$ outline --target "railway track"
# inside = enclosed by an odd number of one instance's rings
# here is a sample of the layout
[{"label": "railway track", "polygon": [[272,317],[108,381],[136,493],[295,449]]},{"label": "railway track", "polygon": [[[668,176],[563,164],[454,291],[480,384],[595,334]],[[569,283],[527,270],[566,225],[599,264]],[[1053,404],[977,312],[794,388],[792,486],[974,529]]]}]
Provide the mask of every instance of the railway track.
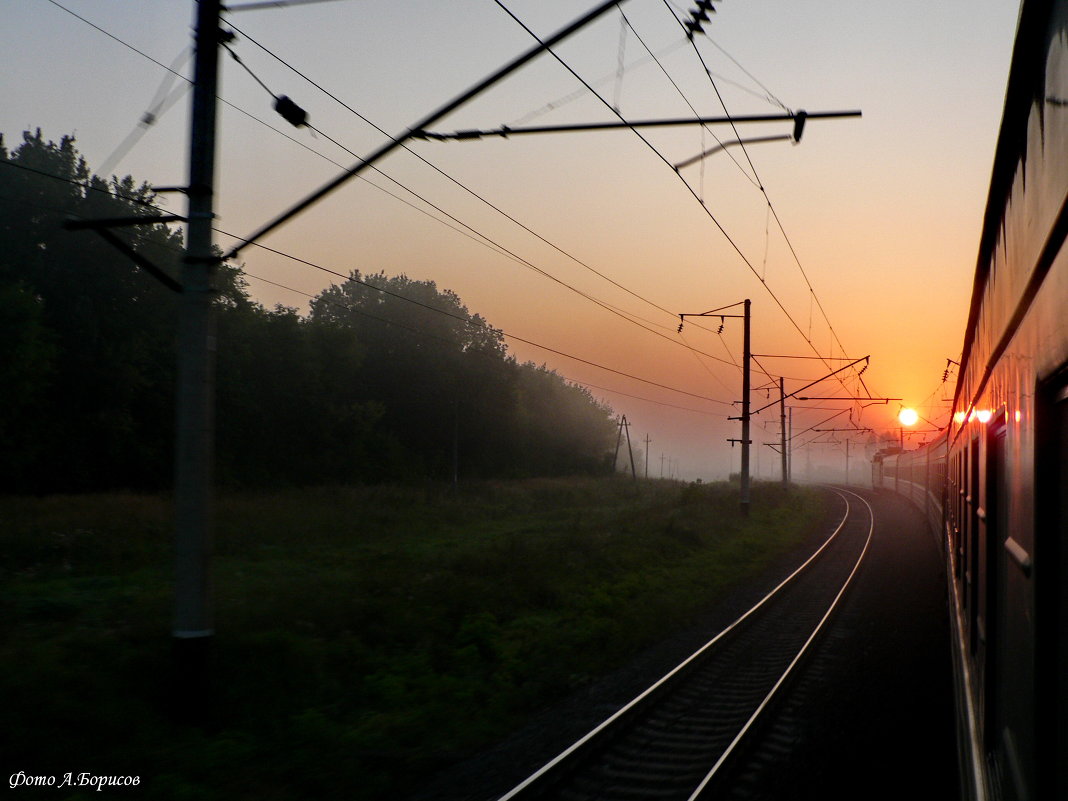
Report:
[{"label": "railway track", "polygon": [[[872,508],[856,493],[835,489],[843,504],[842,517],[819,550],[756,605],[649,688],[498,800],[503,801],[549,798],[576,801],[633,801],[648,799],[693,801],[737,780],[746,762],[774,760],[776,751],[789,748],[788,722],[761,727],[807,650],[831,616],[867,552],[873,527]],[[735,758],[744,749],[746,761]]]}]

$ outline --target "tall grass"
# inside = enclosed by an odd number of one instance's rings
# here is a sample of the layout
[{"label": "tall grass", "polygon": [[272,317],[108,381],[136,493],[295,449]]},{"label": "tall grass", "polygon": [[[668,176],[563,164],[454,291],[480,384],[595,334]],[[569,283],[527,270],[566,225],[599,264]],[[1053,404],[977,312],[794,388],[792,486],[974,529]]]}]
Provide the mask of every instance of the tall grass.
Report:
[{"label": "tall grass", "polygon": [[726,485],[685,486],[649,481],[637,493],[629,482],[577,479],[478,484],[455,494],[444,488],[335,488],[227,496],[219,500],[215,569],[218,628],[212,725],[206,732],[169,723],[170,508],[165,497],[121,495],[0,500],[0,697],[7,698],[2,750],[14,770],[39,775],[75,771],[142,776],[142,790],[155,798],[375,798],[402,795],[435,769],[496,741],[536,711],[611,669],[673,629],[690,625],[726,592],[797,541],[820,513],[817,495],[757,485],[751,519],[739,517],[736,493]]}]

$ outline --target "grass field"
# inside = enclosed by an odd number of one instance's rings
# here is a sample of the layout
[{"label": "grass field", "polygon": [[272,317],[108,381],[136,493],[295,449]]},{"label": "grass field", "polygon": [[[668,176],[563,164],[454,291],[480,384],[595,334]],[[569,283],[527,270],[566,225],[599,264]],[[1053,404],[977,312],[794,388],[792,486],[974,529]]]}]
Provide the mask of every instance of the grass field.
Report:
[{"label": "grass field", "polygon": [[[648,482],[570,479],[476,484],[454,495],[445,488],[330,488],[225,496],[219,500],[215,562],[217,629],[211,726],[202,730],[170,721],[171,509],[166,497],[126,495],[0,499],[0,696],[3,700],[4,773],[61,776],[68,772],[141,777],[138,789],[108,789],[107,794],[164,799],[398,798],[433,771],[500,739],[537,711],[613,668],[672,630],[690,625],[723,594],[798,541],[822,511],[815,492],[756,485],[751,519],[739,518],[736,487]],[[100,792],[45,789],[50,798],[101,798]]]}]

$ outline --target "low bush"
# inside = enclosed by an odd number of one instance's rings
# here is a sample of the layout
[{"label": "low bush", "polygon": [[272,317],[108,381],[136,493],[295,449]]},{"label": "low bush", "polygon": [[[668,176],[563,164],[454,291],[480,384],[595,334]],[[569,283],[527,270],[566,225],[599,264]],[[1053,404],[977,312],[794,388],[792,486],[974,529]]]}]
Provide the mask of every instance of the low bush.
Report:
[{"label": "low bush", "polygon": [[799,541],[821,512],[818,494],[756,485],[751,518],[739,516],[736,490],[726,484],[686,485],[586,479],[477,484],[467,488],[330,488],[226,496],[219,500],[215,572],[218,627],[208,728],[175,726],[169,719],[170,509],[165,497],[121,495],[0,500],[0,619],[2,628],[0,694],[8,700],[2,748],[13,768],[37,775],[90,769],[97,775],[141,775],[143,790],[155,798],[370,798],[403,795],[433,771],[488,745],[520,726],[527,717],[623,662],[672,630],[692,624],[727,592]]}]

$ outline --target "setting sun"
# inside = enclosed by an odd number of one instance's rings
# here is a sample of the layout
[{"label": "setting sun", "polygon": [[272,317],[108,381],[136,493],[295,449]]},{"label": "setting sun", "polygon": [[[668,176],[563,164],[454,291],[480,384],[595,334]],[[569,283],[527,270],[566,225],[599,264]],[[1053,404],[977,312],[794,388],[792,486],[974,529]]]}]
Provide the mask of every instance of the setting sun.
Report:
[{"label": "setting sun", "polygon": [[917,412],[910,408],[903,408],[899,413],[898,418],[900,423],[905,426],[911,426],[917,423],[919,416]]}]

